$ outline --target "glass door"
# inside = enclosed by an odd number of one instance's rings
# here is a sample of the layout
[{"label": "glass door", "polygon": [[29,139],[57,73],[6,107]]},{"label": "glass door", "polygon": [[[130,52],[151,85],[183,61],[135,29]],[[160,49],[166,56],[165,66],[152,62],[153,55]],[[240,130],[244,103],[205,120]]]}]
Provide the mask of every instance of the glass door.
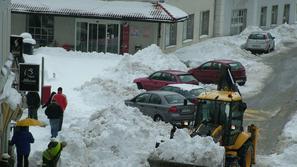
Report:
[{"label": "glass door", "polygon": [[102,52],[119,53],[119,43],[120,45],[119,38],[119,24],[105,24],[93,22],[85,22],[81,21],[83,22],[77,22],[76,25],[76,42],[75,46],[76,50],[86,52]]},{"label": "glass door", "polygon": [[88,40],[87,42],[88,34],[88,24],[84,22],[77,22],[76,27],[76,45],[75,49],[79,51],[87,52],[87,44]]},{"label": "glass door", "polygon": [[98,38],[98,33],[97,26],[99,25],[95,24],[89,24],[89,32],[88,47],[88,51],[90,52],[97,51],[97,47],[98,45],[97,46],[98,40],[97,40]]},{"label": "glass door", "polygon": [[107,43],[107,52],[114,53],[118,53],[119,45],[119,25],[117,24],[107,24],[107,33],[106,37]]},{"label": "glass door", "polygon": [[98,24],[98,52],[106,52],[106,25],[104,24]]}]

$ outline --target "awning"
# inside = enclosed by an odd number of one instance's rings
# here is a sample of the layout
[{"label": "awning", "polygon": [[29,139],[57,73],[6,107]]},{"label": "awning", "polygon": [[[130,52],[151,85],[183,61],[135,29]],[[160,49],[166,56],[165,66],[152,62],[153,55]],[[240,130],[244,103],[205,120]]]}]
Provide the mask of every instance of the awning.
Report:
[{"label": "awning", "polygon": [[188,14],[182,10],[176,7],[166,3],[153,3],[147,2],[125,1],[111,1],[89,0],[11,0],[12,5],[11,7],[12,13],[28,13],[47,14],[63,16],[80,17],[85,17],[102,19],[121,20],[147,21],[160,22],[178,22],[187,19]]}]

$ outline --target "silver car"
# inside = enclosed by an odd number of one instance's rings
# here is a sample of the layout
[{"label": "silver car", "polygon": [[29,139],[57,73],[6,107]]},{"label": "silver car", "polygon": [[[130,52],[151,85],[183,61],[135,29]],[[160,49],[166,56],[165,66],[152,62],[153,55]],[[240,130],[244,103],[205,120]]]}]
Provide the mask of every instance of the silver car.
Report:
[{"label": "silver car", "polygon": [[274,37],[268,32],[254,32],[249,35],[249,36],[246,43],[246,50],[255,51],[259,51],[263,52],[268,53],[274,50],[275,48],[275,40],[274,42],[275,37]]},{"label": "silver car", "polygon": [[129,106],[136,107],[145,115],[152,117],[154,121],[160,121],[169,122],[174,125],[179,126],[188,125],[194,120],[194,116],[196,108],[194,104],[186,100],[186,98],[178,93],[166,91],[146,91],[148,92],[141,93],[130,100],[125,100],[125,104]]}]

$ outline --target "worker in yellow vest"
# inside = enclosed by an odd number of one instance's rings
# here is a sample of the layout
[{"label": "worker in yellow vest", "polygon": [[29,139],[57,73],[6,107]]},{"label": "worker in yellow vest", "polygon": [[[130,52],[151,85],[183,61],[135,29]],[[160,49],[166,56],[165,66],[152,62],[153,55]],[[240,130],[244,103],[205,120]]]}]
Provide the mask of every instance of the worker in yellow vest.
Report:
[{"label": "worker in yellow vest", "polygon": [[66,145],[67,145],[66,142],[60,142],[53,140],[48,144],[48,148],[43,152],[43,162],[42,167],[57,167],[57,164],[59,160],[61,152]]}]

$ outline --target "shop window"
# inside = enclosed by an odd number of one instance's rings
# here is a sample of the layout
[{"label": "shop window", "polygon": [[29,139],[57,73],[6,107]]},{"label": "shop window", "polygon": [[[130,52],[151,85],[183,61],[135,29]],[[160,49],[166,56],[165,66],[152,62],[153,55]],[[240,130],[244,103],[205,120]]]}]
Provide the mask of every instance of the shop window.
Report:
[{"label": "shop window", "polygon": [[28,28],[27,26],[28,31],[32,36],[33,40],[34,38],[38,44],[42,46],[47,46],[53,43],[54,37],[54,18],[53,16],[45,15],[30,14],[29,16],[28,14]]},{"label": "shop window", "polygon": [[171,23],[173,24],[167,24],[165,27],[165,44],[166,48],[168,46],[176,45],[176,41],[177,29],[177,24],[175,23]]},{"label": "shop window", "polygon": [[210,13],[209,11],[205,11],[203,12],[202,12],[201,27],[201,31],[200,35],[209,35],[209,20],[210,16],[209,18]]},{"label": "shop window", "polygon": [[276,5],[272,6],[271,19],[271,24],[277,24],[278,11],[278,7],[279,6]]},{"label": "shop window", "polygon": [[184,20],[183,27],[183,40],[192,39],[193,39],[194,22],[194,14],[191,14],[185,22]]},{"label": "shop window", "polygon": [[266,26],[267,12],[267,7],[262,7],[261,9],[260,22],[260,26]]},{"label": "shop window", "polygon": [[284,9],[283,19],[283,23],[289,23],[289,18],[290,8],[290,4],[285,4]]},{"label": "shop window", "polygon": [[247,9],[236,9],[238,10],[233,10],[232,13],[231,23],[231,27],[230,31],[231,35],[239,34],[241,32],[246,28],[247,13]]}]

